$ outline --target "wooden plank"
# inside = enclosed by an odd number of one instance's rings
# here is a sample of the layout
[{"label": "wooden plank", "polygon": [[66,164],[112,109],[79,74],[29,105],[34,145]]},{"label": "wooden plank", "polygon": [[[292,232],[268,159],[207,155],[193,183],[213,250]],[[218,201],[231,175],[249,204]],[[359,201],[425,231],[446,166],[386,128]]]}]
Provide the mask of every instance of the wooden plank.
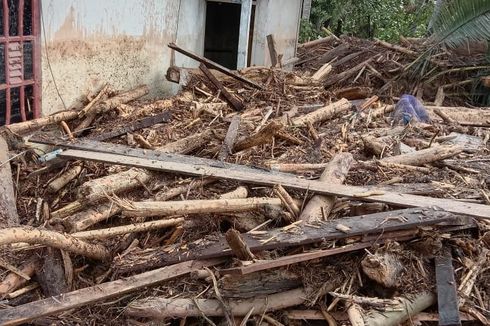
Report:
[{"label": "wooden plank", "polygon": [[[89,160],[144,168],[152,170],[198,176],[208,176],[254,184],[272,186],[278,184],[288,188],[307,190],[314,193],[352,198],[363,201],[387,203],[401,207],[439,207],[456,214],[463,214],[484,219],[490,219],[490,205],[477,204],[442,198],[436,198],[383,191],[361,186],[337,185],[331,185],[315,180],[307,180],[298,178],[291,174],[272,172],[229,163],[183,155],[171,155],[172,159],[167,159],[170,155],[144,149],[145,154],[139,157],[131,157],[126,155],[102,154],[94,152],[74,150],[70,150],[60,153],[59,157],[68,159]],[[156,152],[159,158],[149,158],[151,152]],[[123,146],[128,153],[133,150]],[[66,142],[63,146],[70,146]],[[196,164],[193,162],[201,162]]]},{"label": "wooden plank", "polygon": [[223,85],[213,74],[206,66],[205,64],[201,63],[199,67],[199,68],[214,86],[217,90],[219,90],[227,102],[237,111],[243,111],[245,108],[242,102],[235,98]]},{"label": "wooden plank", "polygon": [[147,287],[156,285],[164,281],[196,271],[203,268],[219,264],[221,260],[210,260],[208,261],[189,261],[166,267],[110,282],[105,283],[52,297],[11,308],[1,310],[0,317],[0,325],[17,325],[29,322],[37,318],[55,314],[99,301],[117,297]]},{"label": "wooden plank", "polygon": [[248,85],[259,89],[263,89],[263,87],[257,83],[238,74],[225,67],[218,64],[208,59],[181,48],[174,43],[169,43],[168,46],[172,49],[206,65],[208,67],[219,71],[244,83]]},{"label": "wooden plank", "polygon": [[449,247],[444,247],[441,255],[435,258],[435,264],[436,280],[438,300],[439,326],[461,326],[461,321],[459,313],[459,308],[458,295],[452,262],[452,257]]},{"label": "wooden plank", "polygon": [[237,60],[237,69],[242,69],[248,66],[248,53],[250,34],[250,27],[252,8],[252,0],[241,0],[241,11],[240,20],[238,49]]},{"label": "wooden plank", "polygon": [[270,34],[266,36],[268,47],[272,68],[277,66],[279,62],[278,55],[274,38],[275,37],[271,34]]},{"label": "wooden plank", "polygon": [[226,134],[224,141],[222,145],[219,153],[218,158],[220,161],[224,161],[228,156],[228,155],[232,153],[236,139],[237,138],[240,125],[241,119],[239,115],[235,115],[232,119]]},{"label": "wooden plank", "polygon": [[[424,225],[432,225],[448,221],[453,221],[458,218],[454,215],[444,211],[427,208],[414,208],[345,218],[323,222],[313,225],[307,224],[298,226],[289,230],[282,228],[278,228],[262,233],[248,233],[242,234],[242,238],[252,252],[284,248],[305,245],[323,241],[334,240],[369,234],[378,234],[398,230],[405,230]],[[197,243],[189,245],[190,250],[176,250],[170,253],[159,250],[154,253],[151,258],[146,260],[139,266],[136,259],[129,259],[131,266],[124,266],[115,262],[117,268],[126,272],[137,270],[141,268],[158,267],[174,263],[198,258],[203,259],[228,256],[233,255],[225,237],[221,236],[216,240],[205,241],[201,240]],[[338,230],[341,224],[343,231]]]},{"label": "wooden plank", "polygon": [[92,136],[89,135],[87,138],[93,140],[100,141],[109,139],[131,132],[152,126],[156,124],[165,122],[169,122],[171,118],[171,114],[168,110],[164,112],[153,116],[145,117],[141,119],[136,120],[127,125],[122,128],[119,127],[115,130],[108,132],[103,133],[98,135]]},{"label": "wooden plank", "polygon": [[258,261],[249,265],[220,270],[220,275],[229,274],[233,274],[244,275],[256,272],[290,265],[306,261],[334,255],[358,250],[371,247],[373,243],[357,243],[355,244],[337,248],[321,250],[282,257],[272,260]]}]

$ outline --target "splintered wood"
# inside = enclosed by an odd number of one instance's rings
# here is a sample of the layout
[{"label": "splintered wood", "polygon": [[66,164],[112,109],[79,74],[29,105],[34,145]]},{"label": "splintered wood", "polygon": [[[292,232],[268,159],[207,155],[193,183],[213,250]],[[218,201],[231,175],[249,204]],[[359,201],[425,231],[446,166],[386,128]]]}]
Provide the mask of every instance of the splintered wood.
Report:
[{"label": "splintered wood", "polygon": [[[257,66],[234,71],[171,43],[175,56],[186,56],[198,62],[199,68],[171,67],[166,77],[182,87],[177,95],[163,99],[145,98],[152,85],[116,92],[110,84],[99,83],[77,107],[53,115],[0,128],[0,324],[133,324],[297,325],[315,320],[332,325],[397,325],[408,321],[458,325],[464,320],[489,325],[490,239],[490,110],[468,106],[471,81],[480,77],[474,68],[484,64],[481,57],[460,57],[447,48],[428,63],[427,75],[418,83],[407,82],[413,60],[428,48],[423,40],[402,39],[400,46],[380,41],[331,36],[298,46],[297,58],[282,58],[283,43],[278,34],[263,40],[274,67]],[[396,103],[405,94],[417,95],[429,119],[423,124],[409,110]],[[460,67],[467,59],[471,69]],[[252,9],[252,0],[241,4]]]}]

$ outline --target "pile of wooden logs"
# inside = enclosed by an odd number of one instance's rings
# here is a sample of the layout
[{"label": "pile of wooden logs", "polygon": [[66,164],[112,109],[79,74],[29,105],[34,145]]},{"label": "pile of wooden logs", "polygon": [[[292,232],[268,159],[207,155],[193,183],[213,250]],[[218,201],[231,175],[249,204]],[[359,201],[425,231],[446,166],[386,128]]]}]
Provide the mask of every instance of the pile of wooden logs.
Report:
[{"label": "pile of wooden logs", "polygon": [[[302,52],[340,42],[334,49],[323,53],[318,71],[287,72],[281,68],[256,67],[234,72],[171,43],[171,48],[200,62],[200,70],[171,69],[167,75],[176,82],[187,75],[182,91],[174,97],[158,100],[143,100],[147,86],[117,93],[105,85],[86,101],[86,107],[0,128],[0,319],[0,325],[61,323],[142,324],[179,320],[181,325],[215,324],[234,325],[300,325],[307,321],[322,320],[330,325],[398,325],[406,321],[457,325],[467,321],[489,324],[490,296],[490,170],[489,141],[490,110],[427,105],[431,124],[413,123],[403,126],[391,126],[392,97],[383,102],[374,92],[353,96],[341,84],[350,78],[363,79],[361,71],[374,71],[378,58],[362,56],[362,63],[340,73],[337,69],[356,56],[346,51],[358,45],[332,38],[301,47]],[[325,93],[324,86],[340,88],[336,94]]]}]

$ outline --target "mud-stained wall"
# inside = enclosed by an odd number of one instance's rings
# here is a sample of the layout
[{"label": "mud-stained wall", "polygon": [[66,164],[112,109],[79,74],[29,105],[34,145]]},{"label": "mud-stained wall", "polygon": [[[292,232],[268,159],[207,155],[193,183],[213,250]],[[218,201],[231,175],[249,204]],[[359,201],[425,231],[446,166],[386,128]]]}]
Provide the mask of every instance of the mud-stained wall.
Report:
[{"label": "mud-stained wall", "polygon": [[[165,73],[171,62],[171,51],[166,45],[170,42],[174,42],[187,49],[202,54],[204,45],[205,10],[206,6],[205,0],[46,0],[42,0],[42,113],[46,115],[64,109],[60,96],[68,107],[76,105],[83,96],[103,83],[107,82],[116,89],[126,89],[142,84],[148,84],[151,89],[150,96],[162,96],[176,91],[176,87],[165,80]],[[198,63],[176,53],[175,64],[185,67],[196,67]]]},{"label": "mud-stained wall", "polygon": [[273,33],[278,53],[283,55],[283,62],[295,56],[298,37],[302,4],[302,0],[257,0],[252,49],[252,62],[256,65],[265,65],[267,66],[271,64],[266,38],[267,34],[268,35]]}]

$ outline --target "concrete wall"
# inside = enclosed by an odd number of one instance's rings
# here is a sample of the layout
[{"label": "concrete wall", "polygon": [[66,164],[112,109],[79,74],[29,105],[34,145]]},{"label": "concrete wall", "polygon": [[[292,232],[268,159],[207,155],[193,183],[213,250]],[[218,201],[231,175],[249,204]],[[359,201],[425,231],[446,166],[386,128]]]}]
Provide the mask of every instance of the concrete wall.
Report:
[{"label": "concrete wall", "polygon": [[[54,80],[67,107],[73,106],[89,91],[106,81],[116,89],[127,89],[144,83],[151,86],[151,96],[158,96],[175,91],[175,86],[165,81],[165,74],[171,60],[170,50],[166,45],[173,41],[183,47],[199,53],[203,52],[204,40],[205,0],[42,0],[42,16],[44,29],[42,33],[42,113],[46,115],[65,108],[56,91]],[[175,62],[178,66],[196,67],[198,63],[176,53]]]},{"label": "concrete wall", "polygon": [[257,0],[255,19],[252,52],[252,63],[255,65],[262,65],[269,66],[271,63],[267,43],[266,36],[273,33],[278,54],[283,54],[283,62],[295,56],[299,29],[302,4],[302,0]]},{"label": "concrete wall", "polygon": [[[165,81],[166,70],[171,64],[171,51],[166,45],[170,42],[175,42],[182,47],[202,55],[204,51],[204,42],[206,7],[206,0],[41,0],[42,8],[42,114],[47,115],[65,108],[56,89],[55,81],[59,92],[67,107],[78,105],[87,93],[103,83],[107,82],[116,89],[128,89],[141,84],[148,84],[151,89],[150,96],[161,96],[178,91],[178,86]],[[302,0],[258,0],[257,4],[252,49],[252,65],[270,64],[265,35],[274,34],[278,48],[278,53],[282,53],[285,61],[295,55],[301,5]],[[175,65],[183,67],[197,67],[198,63],[176,52]]]}]

